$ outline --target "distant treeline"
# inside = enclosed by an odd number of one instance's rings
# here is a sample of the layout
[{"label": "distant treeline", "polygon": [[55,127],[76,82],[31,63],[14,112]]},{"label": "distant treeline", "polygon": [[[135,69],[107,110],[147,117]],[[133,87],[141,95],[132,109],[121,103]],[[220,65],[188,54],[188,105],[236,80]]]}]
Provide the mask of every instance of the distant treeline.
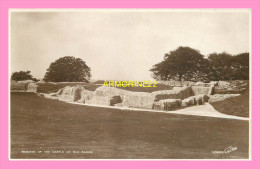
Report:
[{"label": "distant treeline", "polygon": [[[233,55],[224,52],[222,53],[214,53],[210,54],[206,57],[201,54],[199,50],[193,49],[189,47],[180,47],[176,49],[165,54],[163,60],[159,63],[155,64],[150,70],[154,79],[157,80],[168,80],[191,81],[207,81],[230,80],[249,80],[249,53],[244,53]],[[91,69],[82,59],[71,56],[66,56],[58,59],[54,62],[52,62],[47,70],[43,80],[47,82],[88,82],[91,77]],[[20,71],[12,73],[11,79],[17,81],[28,80],[32,80],[37,81],[37,79],[33,78],[29,71]]]},{"label": "distant treeline", "polygon": [[225,52],[221,53],[214,53],[210,54],[206,57],[201,54],[198,50],[187,47],[180,47],[175,50],[171,51],[165,55],[163,60],[159,63],[154,65],[150,70],[154,79],[159,80],[176,80],[183,81],[181,80],[190,81],[207,81],[230,80],[249,80],[249,53],[243,53],[235,55],[232,55]]}]

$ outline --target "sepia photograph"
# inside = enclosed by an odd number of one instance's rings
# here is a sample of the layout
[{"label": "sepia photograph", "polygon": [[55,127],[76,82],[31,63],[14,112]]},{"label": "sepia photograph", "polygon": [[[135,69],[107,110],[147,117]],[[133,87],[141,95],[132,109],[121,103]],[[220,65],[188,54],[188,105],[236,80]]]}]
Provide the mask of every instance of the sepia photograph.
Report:
[{"label": "sepia photograph", "polygon": [[251,160],[251,154],[251,9],[246,9],[9,9],[9,151],[9,159],[14,160],[40,159],[53,160],[175,160]]}]

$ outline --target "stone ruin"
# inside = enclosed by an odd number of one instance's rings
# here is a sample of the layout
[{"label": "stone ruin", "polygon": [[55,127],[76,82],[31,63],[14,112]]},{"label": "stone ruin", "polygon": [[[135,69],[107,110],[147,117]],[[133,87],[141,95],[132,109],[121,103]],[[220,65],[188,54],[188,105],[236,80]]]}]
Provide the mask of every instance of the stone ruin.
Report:
[{"label": "stone ruin", "polygon": [[149,109],[162,110],[168,110],[166,111],[175,110],[184,107],[202,104],[208,100],[208,94],[210,89],[204,89],[197,91],[193,91],[192,86],[187,86],[176,88],[172,90],[168,90],[156,91],[151,93],[143,92],[134,92],[112,87],[104,87],[102,86],[93,91],[86,90],[83,86],[78,85],[72,87],[68,86],[59,90],[58,92],[49,94],[40,94],[47,98],[63,101],[70,102],[75,102],[85,104],[120,107],[137,108]]},{"label": "stone ruin", "polygon": [[37,87],[38,87],[36,83],[32,80],[18,81],[19,82],[12,80],[11,79],[10,88],[11,86],[11,91],[14,92],[32,92],[36,93],[37,91]]},{"label": "stone ruin", "polygon": [[[58,92],[49,94],[41,93],[38,94],[46,98],[58,100],[68,102],[73,102],[85,104],[121,107],[163,110],[169,111],[194,105],[200,105],[206,102],[214,102],[221,101],[227,98],[232,97],[238,96],[240,94],[214,94],[216,88],[217,90],[222,89],[226,89],[230,90],[233,84],[239,84],[243,87],[248,86],[248,81],[244,83],[240,82],[231,82],[233,83],[223,81],[206,83],[198,82],[197,83],[191,82],[176,82],[175,80],[172,90],[165,90],[157,91],[149,93],[145,92],[134,92],[121,89],[113,87],[99,87],[94,91],[90,91],[85,89],[83,85],[71,86],[73,87],[68,86],[61,89]],[[11,91],[19,91],[32,92],[37,93],[37,84],[30,81],[13,82],[12,80],[11,85]]]}]

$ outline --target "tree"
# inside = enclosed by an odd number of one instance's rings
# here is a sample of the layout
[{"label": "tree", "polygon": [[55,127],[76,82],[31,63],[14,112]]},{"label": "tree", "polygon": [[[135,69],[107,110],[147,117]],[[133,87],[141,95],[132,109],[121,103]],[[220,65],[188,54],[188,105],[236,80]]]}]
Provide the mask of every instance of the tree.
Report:
[{"label": "tree", "polygon": [[211,79],[212,80],[216,81],[221,80],[229,80],[232,78],[233,70],[231,69],[232,61],[232,55],[229,54],[225,52],[221,53],[215,53],[209,54],[208,58],[210,62],[212,74]]},{"label": "tree", "polygon": [[233,71],[234,69],[233,78],[233,79],[240,80],[249,80],[249,53],[240,53],[242,54],[235,55],[232,60],[232,66],[231,64]]},{"label": "tree", "polygon": [[16,81],[31,80],[36,80],[35,77],[34,79],[30,73],[30,71],[18,71],[20,72],[16,72],[12,73],[11,79]]},{"label": "tree", "polygon": [[211,80],[216,80],[214,81],[221,80],[248,80],[249,78],[249,53],[242,53],[234,56],[230,54],[224,52],[222,53],[214,53],[210,54],[208,58],[210,62],[211,68],[211,74],[212,72]]},{"label": "tree", "polygon": [[82,59],[73,57],[74,56],[66,56],[61,58],[50,64],[49,68],[48,68],[46,73],[44,77],[44,81],[61,82],[88,82],[89,78],[90,80],[91,75],[90,70],[91,72],[91,68],[87,66],[85,62]]},{"label": "tree", "polygon": [[208,60],[204,58],[204,57],[198,50],[190,48],[191,47],[180,47],[175,50],[165,54],[163,61],[159,63],[154,65],[150,70],[152,73],[153,78],[157,80],[172,80],[170,79],[176,80],[183,81],[181,80],[200,81],[208,81],[209,64]]}]

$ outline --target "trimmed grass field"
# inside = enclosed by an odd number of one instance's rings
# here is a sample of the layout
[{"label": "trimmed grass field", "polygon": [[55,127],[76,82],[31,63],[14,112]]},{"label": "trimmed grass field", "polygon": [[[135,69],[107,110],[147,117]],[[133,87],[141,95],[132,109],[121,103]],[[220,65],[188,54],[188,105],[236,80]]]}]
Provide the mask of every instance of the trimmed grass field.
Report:
[{"label": "trimmed grass field", "polygon": [[[70,159],[162,159],[237,159],[248,159],[249,131],[249,125],[248,121],[233,120],[208,117],[202,117],[151,112],[124,110],[76,105],[40,97],[35,94],[25,93],[11,93],[11,158],[19,159],[42,158],[61,159],[59,158]],[[237,150],[223,154],[215,154],[211,151],[221,151],[230,146],[237,147]],[[57,153],[57,151],[90,151],[94,153]],[[40,153],[28,154],[22,153],[22,151],[50,151],[50,153]]]}]

